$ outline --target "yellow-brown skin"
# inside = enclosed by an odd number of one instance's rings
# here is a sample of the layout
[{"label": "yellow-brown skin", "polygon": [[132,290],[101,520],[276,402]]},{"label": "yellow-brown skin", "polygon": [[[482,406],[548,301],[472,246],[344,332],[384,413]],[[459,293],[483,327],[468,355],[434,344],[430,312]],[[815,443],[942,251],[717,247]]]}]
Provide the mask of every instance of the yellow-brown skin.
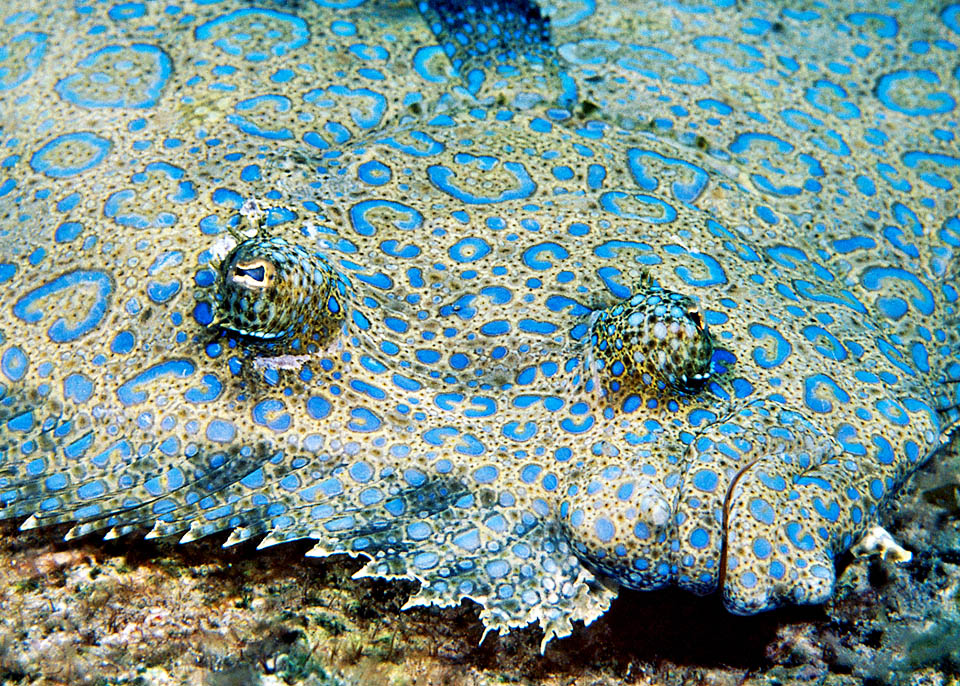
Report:
[{"label": "yellow-brown skin", "polygon": [[[849,62],[847,80],[865,88],[912,65],[933,71],[937,80],[901,79],[899,89],[851,99],[824,85],[823,55],[851,49],[845,7],[823,8],[820,19],[781,18],[785,30],[726,35],[753,19],[737,6],[692,18],[667,5],[604,13],[553,29],[553,41],[581,97],[570,116],[513,96],[481,105],[458,99],[446,58],[416,12],[309,6],[279,11],[229,3],[170,14],[149,3],[143,12],[12,4],[2,10],[9,65],[0,99],[7,155],[0,182],[0,310],[5,514],[33,526],[74,521],[73,536],[104,530],[114,537],[152,526],[152,534],[195,538],[231,529],[230,543],[264,535],[265,544],[311,536],[317,553],[370,556],[363,575],[416,578],[423,587],[412,603],[453,604],[472,597],[490,630],[540,623],[548,640],[605,611],[618,583],[645,589],[675,584],[702,594],[722,587],[729,607],[738,613],[825,599],[832,589],[832,559],[875,522],[879,507],[940,444],[956,420],[954,387],[940,384],[956,365],[955,208],[949,189],[953,144],[929,132],[950,130],[951,112],[910,115],[910,109],[956,77],[941,47],[920,57],[909,45],[955,35],[940,7],[918,6],[894,37],[856,23],[856,40],[874,50]],[[350,282],[349,314],[307,360],[277,361],[267,345],[215,329],[218,261],[211,252],[251,197],[274,212],[264,235],[301,248]],[[596,395],[574,380],[584,372],[583,334],[595,303],[621,301],[647,272],[667,291],[695,297],[715,347],[710,382],[695,394],[644,383]]]}]

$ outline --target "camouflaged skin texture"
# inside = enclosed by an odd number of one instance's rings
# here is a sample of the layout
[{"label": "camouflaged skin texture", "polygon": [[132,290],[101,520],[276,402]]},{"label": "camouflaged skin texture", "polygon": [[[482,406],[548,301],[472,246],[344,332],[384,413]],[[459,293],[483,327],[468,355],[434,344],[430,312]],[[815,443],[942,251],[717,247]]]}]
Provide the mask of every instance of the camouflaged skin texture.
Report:
[{"label": "camouflaged skin texture", "polygon": [[[473,598],[489,631],[540,623],[546,642],[603,613],[620,585],[646,590],[673,585],[703,594],[721,590],[728,608],[740,613],[824,600],[833,590],[833,559],[866,531],[913,470],[939,448],[957,420],[957,195],[960,165],[956,142],[960,5],[923,3],[878,12],[866,4],[559,3],[545,8],[550,27],[529,6],[433,3],[417,6],[369,0],[271,2],[77,2],[9,2],[0,11],[0,366],[3,381],[0,502],[25,528],[72,521],[71,533],[175,535],[185,541],[229,530],[228,545],[255,537],[265,545],[309,536],[317,556],[344,553],[369,559],[360,575],[417,579],[422,589],[408,603],[449,605]],[[255,244],[280,239],[269,259],[330,267],[329,278],[347,284],[344,316],[329,338],[253,340],[222,326],[227,305],[219,287],[251,198],[265,210]],[[691,393],[599,369],[603,394],[584,381],[592,315],[630,299],[645,278],[695,303],[714,346],[707,383]],[[509,27],[513,43],[481,41],[480,25]]]}]

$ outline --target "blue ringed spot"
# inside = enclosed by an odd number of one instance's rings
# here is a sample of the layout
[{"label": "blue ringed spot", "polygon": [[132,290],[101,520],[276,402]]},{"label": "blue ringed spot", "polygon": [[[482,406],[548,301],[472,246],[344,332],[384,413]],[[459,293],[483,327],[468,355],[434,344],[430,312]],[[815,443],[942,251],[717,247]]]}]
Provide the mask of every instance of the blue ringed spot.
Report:
[{"label": "blue ringed spot", "polygon": [[448,249],[448,253],[453,260],[462,263],[469,263],[477,261],[488,255],[491,251],[489,244],[481,238],[473,237],[467,237],[462,239]]},{"label": "blue ringed spot", "polygon": [[56,179],[73,177],[91,169],[103,161],[112,148],[112,141],[89,132],[75,132],[58,136],[36,151],[30,159],[30,166],[34,171]]},{"label": "blue ringed spot", "polygon": [[[83,108],[149,108],[156,105],[164,88],[172,73],[172,61],[165,51],[155,45],[136,43],[129,45],[109,45],[95,51],[80,61],[76,67],[81,71],[59,81],[55,86],[55,91],[65,100]],[[108,75],[109,85],[102,82],[103,75]]]}]

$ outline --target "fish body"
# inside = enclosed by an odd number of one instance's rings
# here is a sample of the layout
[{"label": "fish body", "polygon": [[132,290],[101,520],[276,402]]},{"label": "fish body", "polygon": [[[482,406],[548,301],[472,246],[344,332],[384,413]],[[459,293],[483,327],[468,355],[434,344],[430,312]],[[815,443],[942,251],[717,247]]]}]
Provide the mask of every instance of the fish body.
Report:
[{"label": "fish body", "polygon": [[720,592],[738,614],[827,599],[834,588],[833,560],[876,524],[881,508],[947,440],[958,418],[956,183],[957,5],[917,10],[924,22],[836,6],[813,10],[652,5],[556,7],[552,23],[532,3],[362,3],[352,0],[297,5],[229,3],[7,6],[0,21],[0,132],[6,154],[0,174],[1,498],[4,516],[24,518],[24,528],[73,522],[69,535],[149,533],[189,540],[228,531],[227,544],[315,539],[313,554],[364,556],[361,576],[417,579],[422,587],[407,605],[478,602],[488,631],[540,623],[545,643],[606,610],[618,587]]}]

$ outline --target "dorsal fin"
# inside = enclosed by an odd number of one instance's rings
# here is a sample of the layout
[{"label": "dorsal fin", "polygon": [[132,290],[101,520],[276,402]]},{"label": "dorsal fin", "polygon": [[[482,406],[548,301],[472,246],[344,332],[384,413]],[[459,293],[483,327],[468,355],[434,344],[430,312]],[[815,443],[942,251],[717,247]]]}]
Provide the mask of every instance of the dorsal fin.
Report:
[{"label": "dorsal fin", "polygon": [[492,101],[523,109],[542,103],[568,106],[575,100],[573,82],[559,69],[559,59],[551,42],[549,20],[533,0],[418,0],[417,7],[463,81],[467,90],[482,102]]}]

